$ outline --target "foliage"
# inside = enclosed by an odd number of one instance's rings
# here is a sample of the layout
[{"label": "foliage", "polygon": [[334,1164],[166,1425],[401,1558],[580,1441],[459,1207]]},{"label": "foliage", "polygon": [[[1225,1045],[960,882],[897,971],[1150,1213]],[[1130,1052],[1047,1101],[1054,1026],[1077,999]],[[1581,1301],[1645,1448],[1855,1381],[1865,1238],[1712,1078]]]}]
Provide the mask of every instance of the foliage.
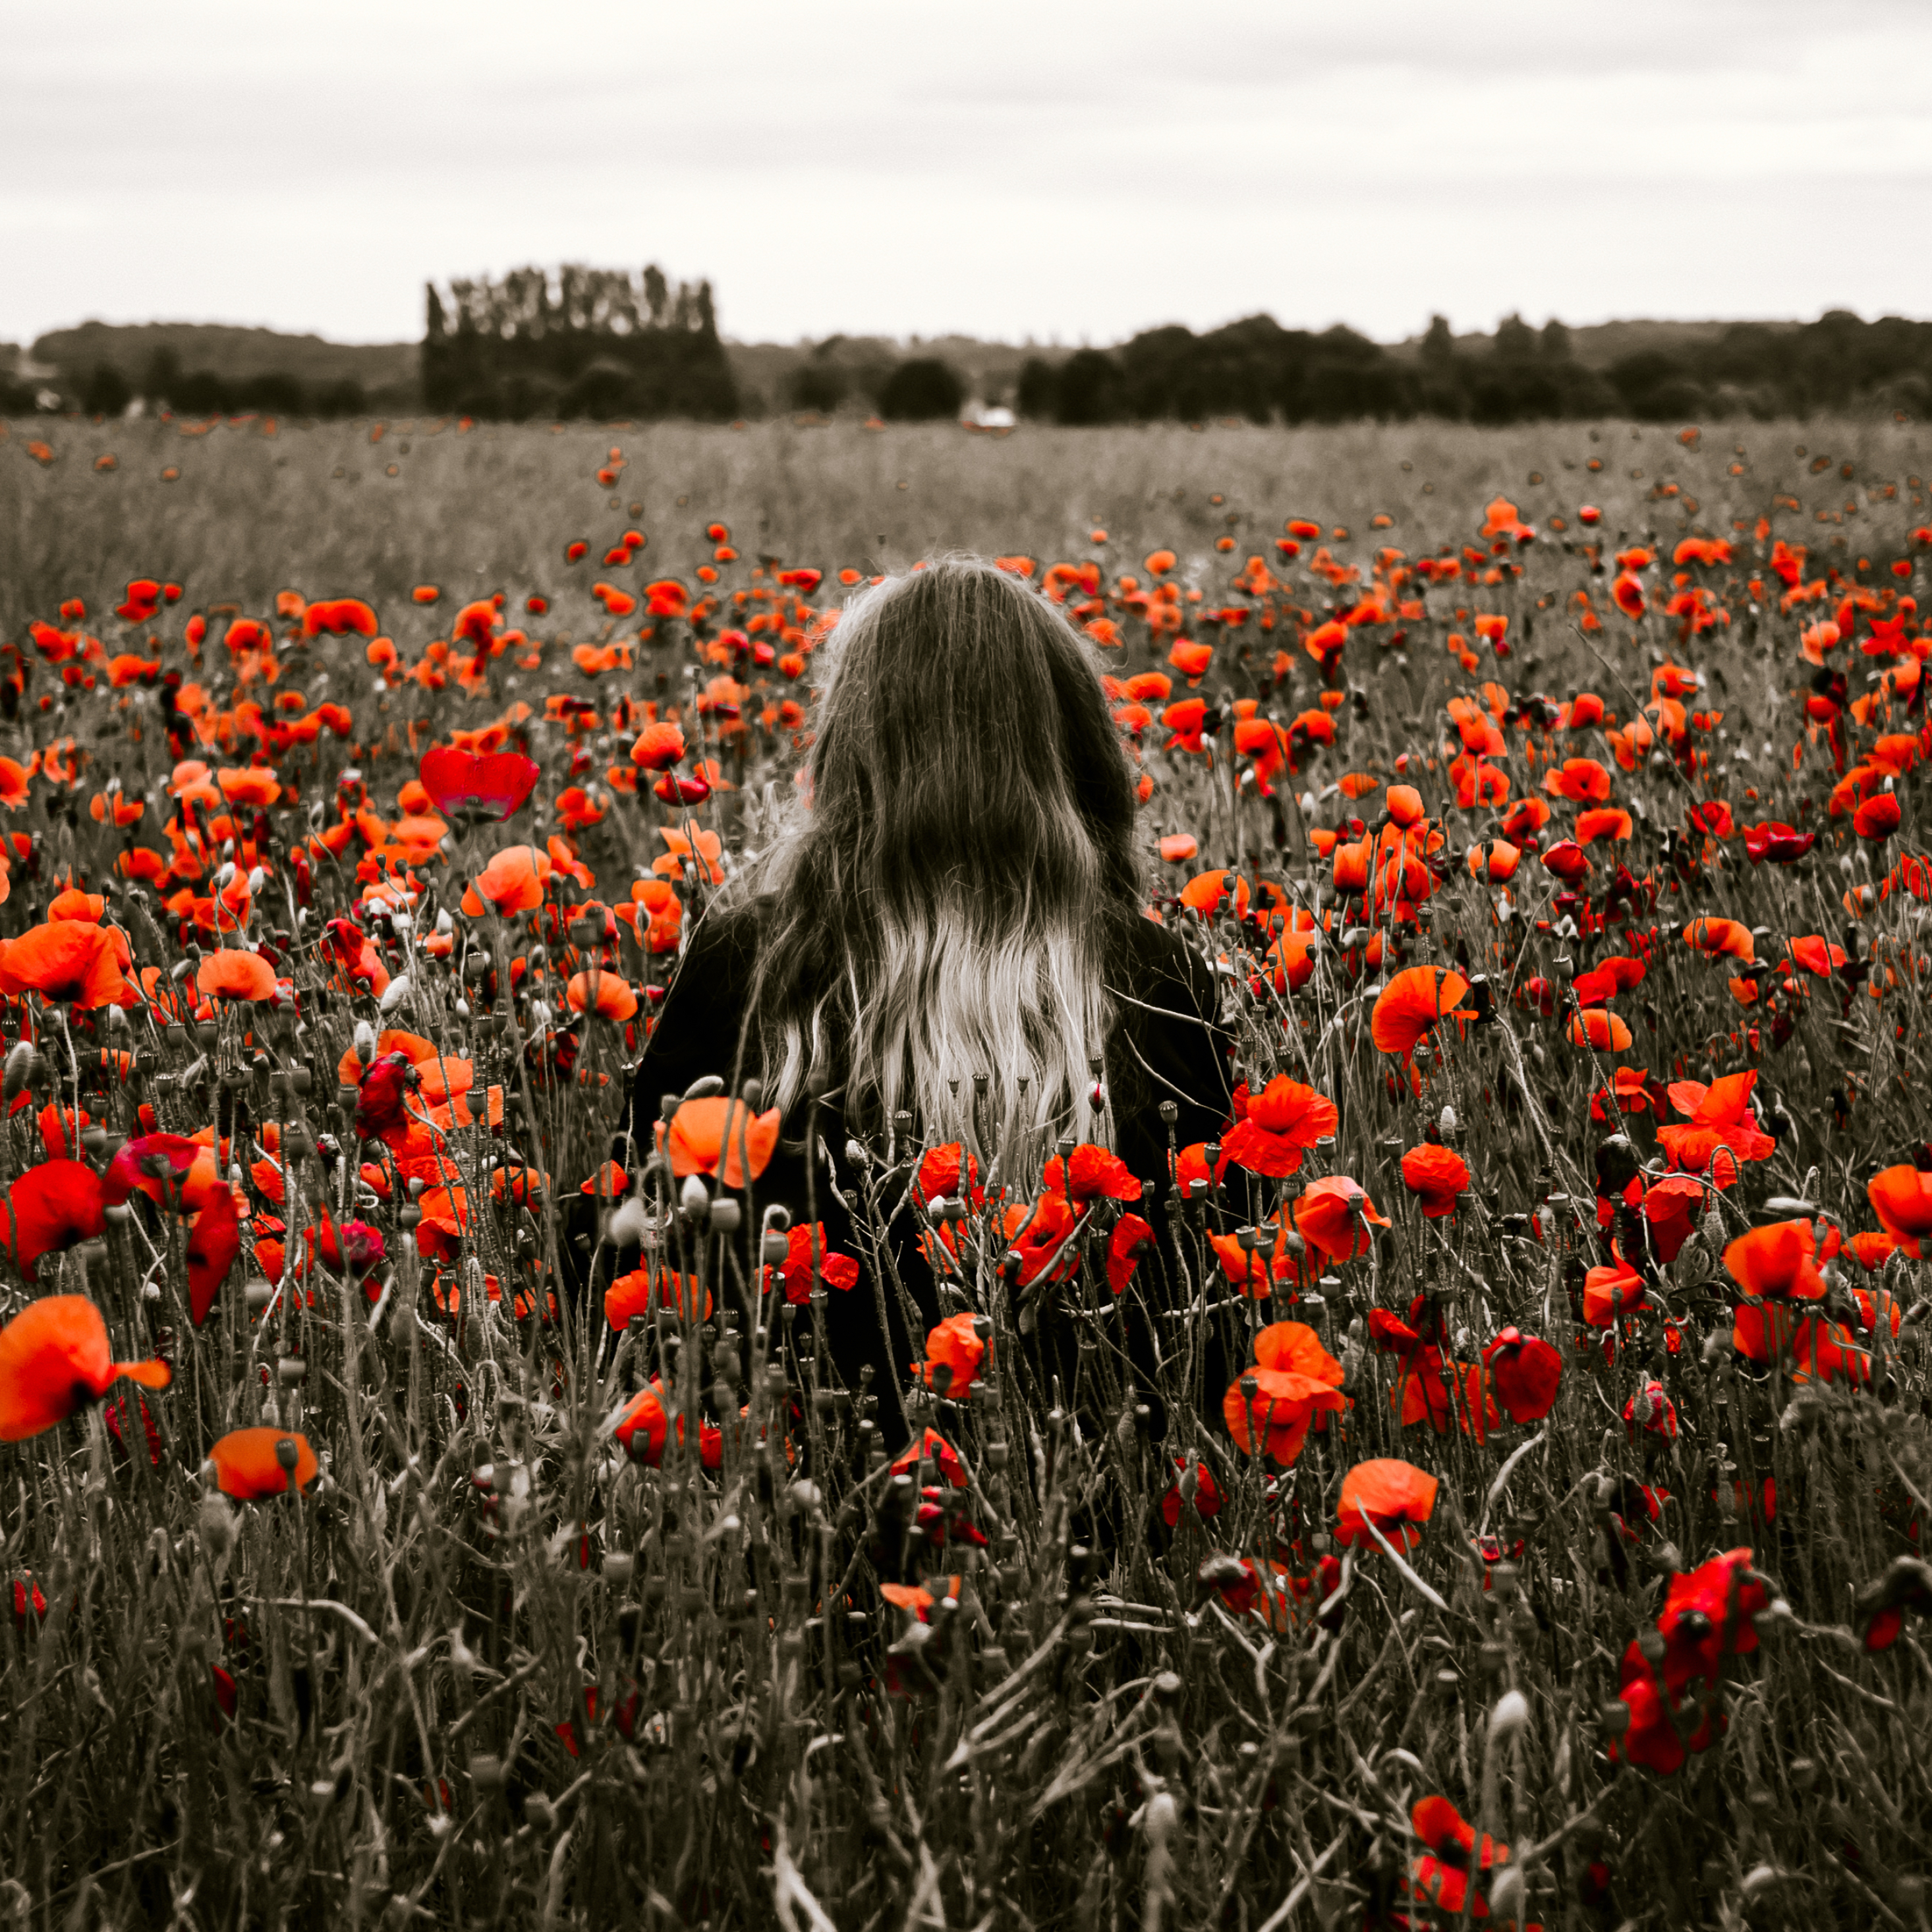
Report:
[{"label": "foliage", "polygon": [[502,278],[453,280],[446,291],[428,289],[422,368],[423,398],[428,407],[517,419],[535,415],[728,418],[737,411],[736,391],[717,330],[709,282],[672,286],[654,265],[639,275],[568,264],[556,273],[525,267]]},{"label": "foliage", "polygon": [[941,359],[915,356],[901,362],[886,377],[878,396],[880,413],[890,422],[923,422],[956,418],[964,400],[964,386],[957,372]]}]

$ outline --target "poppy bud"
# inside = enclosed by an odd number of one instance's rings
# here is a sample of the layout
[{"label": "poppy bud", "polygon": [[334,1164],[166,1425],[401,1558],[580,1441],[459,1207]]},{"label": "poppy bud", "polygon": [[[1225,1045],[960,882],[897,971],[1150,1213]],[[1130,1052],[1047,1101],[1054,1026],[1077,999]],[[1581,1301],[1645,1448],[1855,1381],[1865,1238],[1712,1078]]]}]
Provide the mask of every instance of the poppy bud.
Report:
[{"label": "poppy bud", "polygon": [[1527,1699],[1520,1690],[1510,1690],[1499,1700],[1490,1715],[1486,1741],[1492,1749],[1514,1738],[1526,1728],[1531,1716]]},{"label": "poppy bud", "polygon": [[686,1178],[680,1192],[680,1205],[681,1212],[688,1217],[695,1217],[706,1214],[711,1204],[702,1178],[694,1173]]}]

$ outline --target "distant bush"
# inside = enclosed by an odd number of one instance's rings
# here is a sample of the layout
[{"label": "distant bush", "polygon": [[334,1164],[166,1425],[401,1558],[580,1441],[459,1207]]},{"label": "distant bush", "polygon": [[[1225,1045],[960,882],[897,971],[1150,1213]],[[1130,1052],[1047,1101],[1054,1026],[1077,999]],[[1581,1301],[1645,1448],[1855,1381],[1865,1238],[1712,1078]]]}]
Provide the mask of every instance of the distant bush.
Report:
[{"label": "distant bush", "polygon": [[789,406],[798,410],[823,412],[834,411],[848,398],[851,386],[849,372],[840,365],[815,357],[792,372],[785,387]]},{"label": "distant bush", "polygon": [[80,387],[79,399],[82,412],[91,416],[118,416],[125,410],[134,398],[133,387],[124,374],[112,364],[96,364],[87,374]]},{"label": "distant bush", "polygon": [[1016,405],[1021,416],[1041,421],[1057,419],[1059,404],[1059,371],[1055,365],[1037,356],[1028,358],[1021,368],[1017,383]]},{"label": "distant bush", "polygon": [[890,421],[928,421],[956,418],[965,398],[962,379],[950,364],[937,358],[914,358],[899,363],[887,377],[878,396],[880,413]]},{"label": "distant bush", "polygon": [[1088,348],[1076,352],[1058,370],[1054,414],[1058,422],[1071,426],[1094,426],[1116,421],[1121,408],[1121,371],[1114,358],[1105,352]]}]

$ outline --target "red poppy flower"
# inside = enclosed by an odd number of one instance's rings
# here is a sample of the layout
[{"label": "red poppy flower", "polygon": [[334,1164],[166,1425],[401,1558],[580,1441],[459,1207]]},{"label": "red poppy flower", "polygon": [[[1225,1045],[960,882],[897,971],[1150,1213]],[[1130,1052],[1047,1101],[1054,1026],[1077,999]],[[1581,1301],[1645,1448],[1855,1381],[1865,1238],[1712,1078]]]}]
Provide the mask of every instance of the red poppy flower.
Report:
[{"label": "red poppy flower", "polygon": [[1817,1265],[1819,1257],[1813,1223],[1808,1219],[1779,1221],[1754,1228],[1729,1244],[1723,1252],[1726,1268],[1746,1294],[1774,1299],[1821,1300],[1827,1289]]},{"label": "red poppy flower", "polygon": [[125,1364],[112,1361],[106,1325],[99,1310],[84,1296],[48,1296],[34,1300],[0,1330],[0,1442],[25,1441],[58,1425],[88,1402],[100,1400],[115,1380],[124,1376],[151,1389],[165,1389],[171,1379],[166,1364],[156,1359]]},{"label": "red poppy flower", "polygon": [[[1043,1178],[1043,1191],[1063,1194],[1077,1208],[1098,1198],[1137,1202],[1142,1196],[1143,1186],[1116,1155],[1104,1148],[1089,1143],[1076,1146],[1064,1167],[1057,1155],[1046,1163]],[[1063,1172],[1068,1176],[1063,1186]]]},{"label": "red poppy flower", "polygon": [[1597,760],[1586,758],[1567,758],[1561,766],[1545,774],[1543,788],[1551,795],[1581,803],[1598,804],[1610,798],[1612,782],[1608,772]]},{"label": "red poppy flower", "polygon": [[420,782],[440,811],[467,813],[484,819],[505,820],[524,805],[542,773],[535,760],[513,752],[479,754],[438,746],[424,754],[419,767]]},{"label": "red poppy flower", "polygon": [[1546,1340],[1524,1336],[1513,1325],[1504,1328],[1483,1353],[1494,1395],[1514,1422],[1523,1425],[1543,1418],[1554,1405],[1562,1373],[1562,1357]]},{"label": "red poppy flower", "polygon": [[1466,1163],[1452,1149],[1437,1144],[1427,1143],[1404,1153],[1400,1166],[1404,1185],[1418,1196],[1425,1218],[1441,1218],[1455,1212],[1457,1196],[1468,1189],[1472,1177]]},{"label": "red poppy flower", "polygon": [[1154,1232],[1151,1226],[1137,1214],[1123,1214],[1109,1236],[1105,1267],[1110,1290],[1117,1296],[1123,1293],[1141,1257],[1154,1246]]},{"label": "red poppy flower", "polygon": [[231,1188],[224,1182],[211,1191],[190,1228],[187,1248],[191,1318],[197,1328],[204,1324],[220,1289],[241,1251],[240,1220]]},{"label": "red poppy flower", "polygon": [[7,1241],[27,1282],[35,1282],[37,1263],[45,1256],[100,1235],[106,1227],[101,1179],[86,1164],[66,1159],[40,1161],[14,1181],[8,1190],[5,1213]]},{"label": "red poppy flower", "polygon": [[1294,1174],[1301,1165],[1304,1151],[1337,1131],[1340,1116],[1336,1104],[1311,1088],[1277,1075],[1259,1094],[1248,1096],[1244,1115],[1222,1136],[1222,1148],[1230,1161],[1247,1171],[1272,1178]]},{"label": "red poppy flower", "polygon": [[[1196,1516],[1204,1520],[1217,1515],[1224,1502],[1210,1470],[1204,1461],[1195,1464],[1195,1486],[1190,1507]],[[1183,1509],[1190,1500],[1183,1497],[1181,1481],[1175,1481],[1164,1494],[1160,1508],[1162,1518],[1169,1528],[1178,1528]],[[1188,1461],[1184,1456],[1173,1458],[1177,1468],[1186,1472]]]},{"label": "red poppy flower", "polygon": [[1726,1147],[1738,1162],[1763,1161],[1775,1152],[1776,1143],[1760,1128],[1749,1100],[1758,1075],[1755,1069],[1722,1078],[1707,1086],[1696,1082],[1672,1082],[1666,1090],[1672,1105],[1680,1113],[1690,1116],[1688,1124],[1669,1124],[1658,1127],[1658,1139],[1674,1166],[1692,1174],[1710,1169],[1714,1179],[1726,1185],[1736,1174],[1712,1163],[1716,1149]]},{"label": "red poppy flower", "polygon": [[1857,806],[1853,814],[1853,829],[1858,836],[1874,842],[1881,842],[1898,829],[1903,814],[1897,796],[1891,792],[1877,792]]},{"label": "red poppy flower", "polygon": [[855,1286],[860,1277],[859,1262],[848,1256],[828,1252],[824,1223],[794,1223],[788,1230],[787,1257],[774,1269],[766,1268],[767,1283],[775,1272],[782,1282],[787,1300],[794,1305],[806,1305],[812,1286],[814,1249],[817,1252],[819,1276],[828,1287],[845,1292]]}]

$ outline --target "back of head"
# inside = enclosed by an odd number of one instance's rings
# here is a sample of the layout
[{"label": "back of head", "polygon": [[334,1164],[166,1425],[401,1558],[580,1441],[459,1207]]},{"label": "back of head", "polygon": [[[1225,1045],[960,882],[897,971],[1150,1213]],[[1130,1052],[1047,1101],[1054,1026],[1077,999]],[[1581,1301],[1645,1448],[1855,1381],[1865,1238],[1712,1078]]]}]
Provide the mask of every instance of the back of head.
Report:
[{"label": "back of head", "polygon": [[1010,1150],[1007,1171],[1036,1156],[1043,1137],[1095,1131],[1087,1090],[1110,1017],[1099,982],[1108,932],[1138,913],[1142,890],[1134,848],[1136,794],[1088,640],[1032,585],[976,560],[948,559],[874,587],[853,602],[831,635],[802,797],[774,841],[748,868],[742,888],[766,904],[754,1001],[770,1094],[787,1108],[809,1084],[838,1096],[855,1125],[910,1108],[927,1135],[980,1144],[972,1108],[976,1075],[987,1082],[981,1118]]}]

